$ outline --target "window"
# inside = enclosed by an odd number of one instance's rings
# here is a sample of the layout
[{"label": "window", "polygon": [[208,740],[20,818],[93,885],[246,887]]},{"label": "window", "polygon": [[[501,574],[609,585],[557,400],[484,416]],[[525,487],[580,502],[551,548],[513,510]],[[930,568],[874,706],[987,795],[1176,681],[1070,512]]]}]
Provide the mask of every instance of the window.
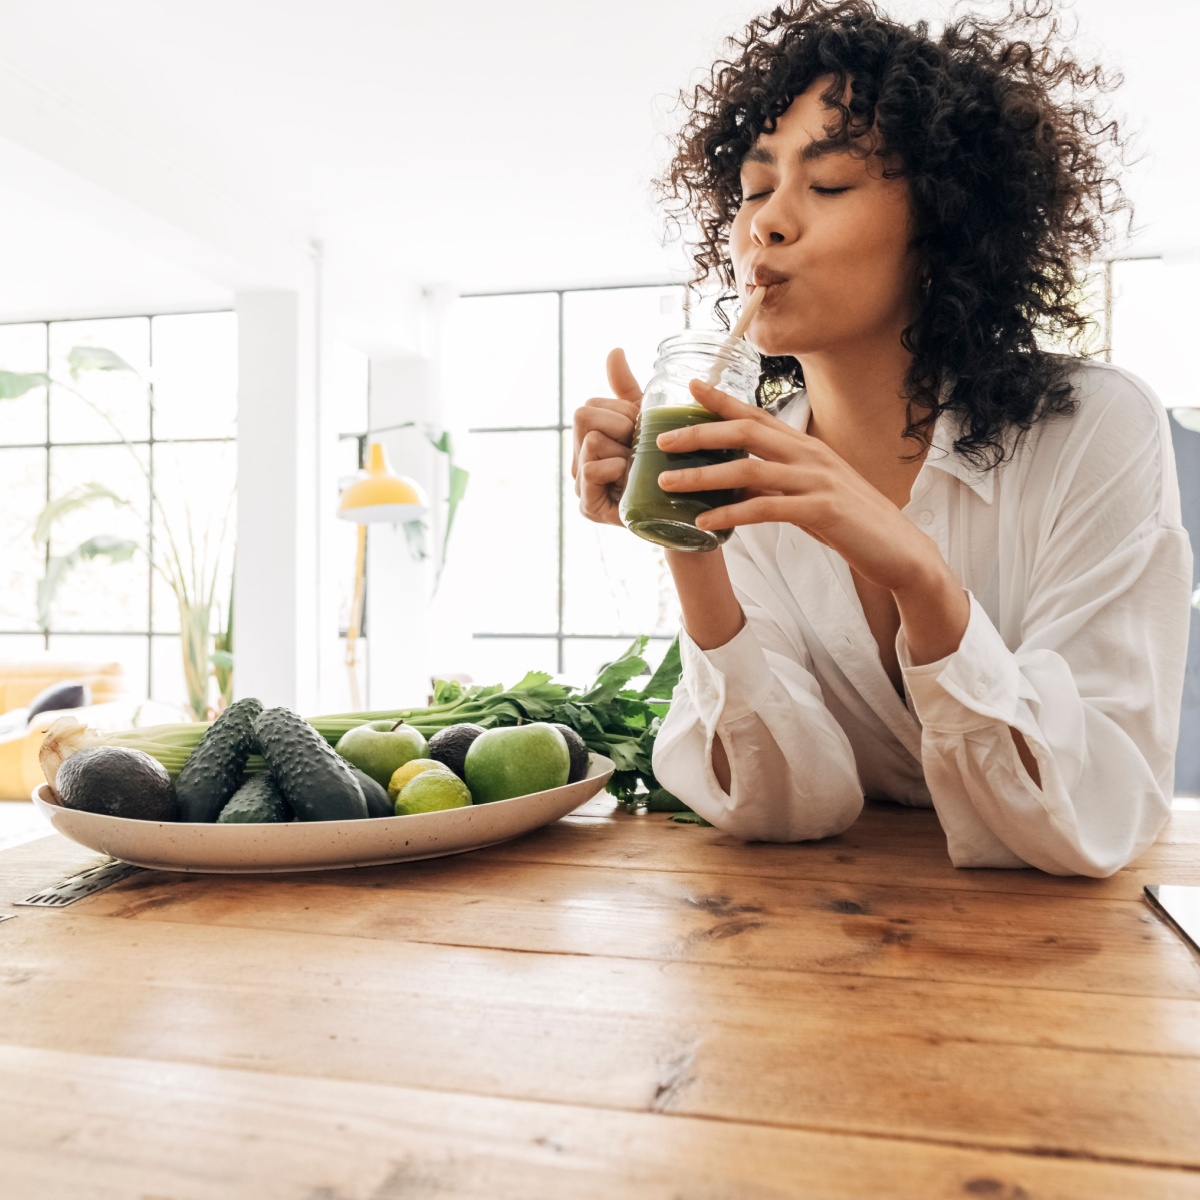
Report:
[{"label": "window", "polygon": [[[0,370],[21,373],[44,372],[55,382],[0,402],[0,556],[7,576],[0,592],[0,657],[13,660],[48,648],[71,658],[122,662],[130,692],[181,705],[186,704],[178,602],[158,569],[171,562],[193,592],[209,578],[221,622],[228,610],[231,583],[236,463],[237,335],[233,312],[0,325]],[[39,607],[39,592],[56,563],[98,536],[138,547],[122,560],[84,555],[63,576],[50,604]],[[59,513],[44,544],[33,538],[38,517],[93,484],[94,499]],[[133,370],[113,369],[96,350],[110,351]],[[160,502],[152,517],[151,490]]]},{"label": "window", "polygon": [[615,527],[598,527],[580,515],[570,473],[572,413],[588,397],[609,394],[604,363],[610,348],[623,345],[638,381],[647,382],[659,342],[687,324],[686,291],[679,284],[465,297],[452,310],[447,342],[453,371],[443,388],[451,421],[466,431],[459,454],[472,476],[456,521],[442,582],[431,608],[436,623],[434,673],[468,672],[477,682],[513,682],[528,670],[541,669],[584,683],[639,634],[651,635],[651,664],[661,657],[676,632],[679,610],[661,550]]}]

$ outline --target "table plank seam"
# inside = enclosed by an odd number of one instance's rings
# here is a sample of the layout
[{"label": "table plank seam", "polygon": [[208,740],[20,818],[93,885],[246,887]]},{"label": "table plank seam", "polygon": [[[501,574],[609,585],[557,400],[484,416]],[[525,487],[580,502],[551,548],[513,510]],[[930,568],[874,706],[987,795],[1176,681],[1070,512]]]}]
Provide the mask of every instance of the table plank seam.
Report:
[{"label": "table plank seam", "polygon": [[[433,1087],[416,1082],[394,1085],[406,1091],[426,1093],[435,1096],[464,1096],[483,1101],[510,1101],[575,1111],[614,1113],[710,1123],[733,1127],[800,1132],[840,1138],[892,1142],[1029,1158],[1047,1158],[1176,1173],[1188,1176],[1200,1175],[1200,1163],[1184,1163],[1099,1154],[1053,1146],[1020,1146],[998,1141],[976,1141],[949,1137],[943,1138],[803,1122],[790,1123],[729,1117],[716,1114],[658,1107],[655,1100],[642,1107],[584,1103],[545,1097],[514,1096],[456,1088]],[[138,1063],[150,1066],[163,1062],[196,1067],[204,1071],[261,1075],[274,1079],[316,1083],[331,1082],[370,1088],[390,1089],[391,1084],[337,1076],[267,1071],[249,1064],[225,1065],[182,1059],[147,1059],[129,1055],[107,1055],[86,1051],[71,1051],[92,1061]],[[0,1048],[20,1050],[40,1049],[19,1043],[0,1042]]]}]

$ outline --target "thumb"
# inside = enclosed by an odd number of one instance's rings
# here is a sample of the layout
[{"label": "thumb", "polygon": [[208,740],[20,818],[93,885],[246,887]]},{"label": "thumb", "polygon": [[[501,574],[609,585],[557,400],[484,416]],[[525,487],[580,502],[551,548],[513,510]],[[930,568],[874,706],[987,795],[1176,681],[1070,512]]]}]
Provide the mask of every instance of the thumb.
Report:
[{"label": "thumb", "polygon": [[642,392],[629,366],[623,349],[618,348],[612,350],[607,357],[606,364],[607,376],[610,387],[617,398],[626,402],[637,403],[641,400]]}]

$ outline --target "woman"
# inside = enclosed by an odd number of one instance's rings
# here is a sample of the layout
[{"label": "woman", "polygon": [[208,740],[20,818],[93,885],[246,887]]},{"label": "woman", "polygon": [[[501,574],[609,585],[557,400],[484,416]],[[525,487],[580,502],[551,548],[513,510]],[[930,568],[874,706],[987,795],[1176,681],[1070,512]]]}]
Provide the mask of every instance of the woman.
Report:
[{"label": "woman", "polygon": [[[656,743],[654,766],[660,781],[716,826],[745,838],[784,841],[831,837],[855,821],[865,796],[936,808],[955,867],[1036,867],[1055,874],[1111,875],[1151,845],[1169,815],[1187,636],[1193,556],[1181,520],[1169,429],[1163,408],[1143,382],[1112,365],[1045,352],[1034,333],[1078,338],[1088,326],[1079,301],[1081,267],[1106,243],[1108,218],[1127,207],[1105,161],[1120,138],[1087,94],[1110,86],[1103,74],[1047,49],[1058,29],[1045,3],[1015,8],[999,23],[963,18],[936,39],[884,19],[869,0],[802,0],[756,21],[693,98],[664,187],[704,232],[694,255],[700,280],[714,275],[744,299],[755,286],[768,290],[746,336],[765,356],[757,410],[695,381],[694,399],[726,419],[662,436],[661,449],[744,448],[750,458],[661,476],[665,489],[743,488],[741,502],[710,512],[697,523],[736,531],[719,552],[667,555],[682,607],[682,680]],[[613,397],[589,400],[576,414],[574,472],[584,514],[615,524],[640,392],[619,349],[607,361]]]}]

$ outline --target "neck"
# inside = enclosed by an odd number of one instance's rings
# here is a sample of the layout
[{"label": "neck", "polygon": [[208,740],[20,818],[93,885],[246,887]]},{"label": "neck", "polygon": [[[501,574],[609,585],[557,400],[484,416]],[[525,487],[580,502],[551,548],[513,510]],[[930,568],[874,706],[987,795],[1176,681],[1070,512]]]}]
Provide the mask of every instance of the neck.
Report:
[{"label": "neck", "polygon": [[824,442],[866,479],[903,507],[925,454],[911,463],[903,460],[919,448],[913,441],[904,439],[907,402],[902,385],[912,357],[892,334],[872,345],[857,341],[852,348],[840,347],[800,357],[811,411],[808,433]]}]

